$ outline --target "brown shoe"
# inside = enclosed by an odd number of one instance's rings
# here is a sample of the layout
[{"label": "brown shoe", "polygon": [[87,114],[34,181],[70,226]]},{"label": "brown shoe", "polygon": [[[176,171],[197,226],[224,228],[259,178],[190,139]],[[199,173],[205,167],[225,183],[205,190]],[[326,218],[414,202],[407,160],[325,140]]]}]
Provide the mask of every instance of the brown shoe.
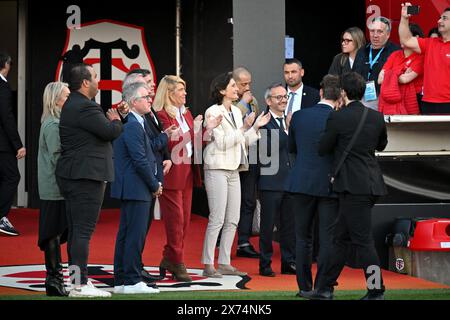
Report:
[{"label": "brown shoe", "polygon": [[223,275],[230,275],[245,276],[248,274],[245,272],[240,271],[236,268],[230,265],[219,265],[218,268],[218,272],[222,274]]},{"label": "brown shoe", "polygon": [[160,277],[161,277],[164,279],[166,275],[166,271],[168,271],[172,273],[173,275],[175,267],[175,266],[164,257],[163,258],[160,263],[159,269],[160,273]]},{"label": "brown shoe", "polygon": [[173,278],[181,282],[192,282],[192,279],[187,272],[186,268],[184,264],[185,263],[179,263],[181,264],[174,265],[174,269],[172,271]]}]

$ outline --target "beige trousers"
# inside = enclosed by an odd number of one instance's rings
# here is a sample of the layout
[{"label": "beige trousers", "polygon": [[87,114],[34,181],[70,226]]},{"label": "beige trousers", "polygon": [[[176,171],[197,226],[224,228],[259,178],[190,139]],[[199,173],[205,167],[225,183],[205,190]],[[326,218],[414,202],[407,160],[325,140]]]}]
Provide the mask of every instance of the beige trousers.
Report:
[{"label": "beige trousers", "polygon": [[238,170],[205,170],[205,184],[210,212],[208,224],[205,234],[201,263],[206,264],[214,264],[215,249],[218,236],[221,229],[222,229],[219,251],[218,264],[229,265],[231,260],[231,250],[240,216],[241,188],[239,174]]}]

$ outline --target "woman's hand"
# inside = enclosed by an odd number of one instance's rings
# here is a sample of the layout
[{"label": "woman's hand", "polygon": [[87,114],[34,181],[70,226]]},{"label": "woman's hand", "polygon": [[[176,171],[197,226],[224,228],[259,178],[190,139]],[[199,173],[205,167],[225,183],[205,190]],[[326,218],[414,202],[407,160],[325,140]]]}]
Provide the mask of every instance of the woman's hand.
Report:
[{"label": "woman's hand", "polygon": [[220,125],[223,119],[223,115],[221,114],[219,114],[219,115],[215,117],[211,115],[208,116],[206,120],[206,130],[209,131],[214,129]]},{"label": "woman's hand", "polygon": [[243,127],[244,131],[246,131],[251,128],[255,120],[256,115],[255,112],[251,112],[250,114],[246,116],[244,120]]}]

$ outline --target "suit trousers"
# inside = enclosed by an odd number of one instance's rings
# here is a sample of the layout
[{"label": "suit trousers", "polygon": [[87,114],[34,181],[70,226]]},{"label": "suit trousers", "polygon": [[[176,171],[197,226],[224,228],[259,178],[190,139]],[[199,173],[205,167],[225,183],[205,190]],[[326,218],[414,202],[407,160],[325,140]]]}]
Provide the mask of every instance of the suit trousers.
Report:
[{"label": "suit trousers", "polygon": [[[338,215],[338,198],[321,197],[303,194],[293,194],[295,205],[296,257],[296,274],[298,286],[300,290],[308,291],[313,289],[312,273],[311,271],[313,248],[313,231],[318,230],[319,236],[319,252],[317,262],[317,272],[315,282],[317,285],[324,276],[324,265],[329,257],[334,254],[332,248],[334,238],[333,237]],[[318,229],[314,225],[315,221],[319,223]]]},{"label": "suit trousers", "polygon": [[62,178],[57,176],[57,181],[62,194],[66,201],[66,210],[68,229],[69,230],[68,237],[67,248],[69,261],[69,265],[77,266],[80,268],[82,285],[86,284],[88,280],[88,271],[87,267],[89,252],[89,245],[91,237],[95,229],[98,220],[101,207],[103,200],[106,183],[102,181],[87,180],[85,179],[75,180]]},{"label": "suit trousers", "polygon": [[257,184],[258,172],[257,165],[251,164],[249,166],[249,170],[240,172],[241,193],[241,197],[240,218],[238,228],[238,245],[242,245],[249,244],[249,241],[252,234],[252,227],[254,211],[256,207],[257,189]]},{"label": "suit trousers", "polygon": [[0,214],[0,219],[7,216],[11,208],[15,195],[17,191],[17,187],[20,181],[20,174],[18,168],[18,161],[15,154],[8,152],[4,152],[0,151]]},{"label": "suit trousers", "polygon": [[240,215],[241,188],[240,183],[239,174],[237,170],[205,170],[205,187],[207,194],[209,209],[209,219],[206,231],[203,245],[202,260],[202,264],[214,264],[214,257],[217,238],[220,231],[222,228],[218,262],[220,264],[229,265],[231,260],[231,251]]},{"label": "suit trousers", "polygon": [[193,184],[193,175],[191,170],[183,190],[176,190],[164,189],[163,193],[160,198],[160,205],[162,217],[164,224],[166,233],[167,241],[163,251],[163,257],[173,264],[179,264],[184,262],[184,243],[190,223],[192,202]]},{"label": "suit trousers", "polygon": [[260,258],[259,267],[262,268],[270,267],[273,253],[273,248],[272,244],[273,238],[273,231],[277,215],[279,215],[280,227],[279,232],[279,236],[281,256],[281,260],[282,264],[295,263],[295,240],[293,197],[289,193],[273,191],[260,191],[261,214],[260,227],[260,236],[259,240]]},{"label": "suit trousers", "polygon": [[348,237],[350,237],[352,254],[356,256],[358,263],[363,269],[367,281],[372,274],[371,269],[375,267],[379,270],[379,274],[380,278],[378,280],[379,286],[372,289],[368,287],[369,291],[384,292],[384,288],[379,259],[374,243],[371,225],[371,211],[378,197],[371,195],[357,195],[346,193],[339,193],[339,203],[338,216],[336,224],[335,239],[332,251],[333,255],[324,268],[324,281],[317,286],[319,288],[331,288],[336,282],[343,268],[348,257]]},{"label": "suit trousers", "polygon": [[[155,207],[156,199],[153,198],[151,202],[150,208],[149,211],[149,217],[146,230],[146,236],[147,236],[151,226],[152,222],[154,218],[154,211]],[[142,249],[142,254],[143,254],[145,247],[145,242],[144,240],[144,245]],[[142,261],[142,265],[141,266],[143,270],[144,268],[144,264]]]},{"label": "suit trousers", "polygon": [[142,252],[144,245],[146,236],[149,217],[149,213],[151,202],[147,201],[122,200],[121,211],[121,215],[119,229],[116,240],[114,259],[114,280],[115,286],[126,285],[133,285],[142,281],[141,271],[142,269]]}]

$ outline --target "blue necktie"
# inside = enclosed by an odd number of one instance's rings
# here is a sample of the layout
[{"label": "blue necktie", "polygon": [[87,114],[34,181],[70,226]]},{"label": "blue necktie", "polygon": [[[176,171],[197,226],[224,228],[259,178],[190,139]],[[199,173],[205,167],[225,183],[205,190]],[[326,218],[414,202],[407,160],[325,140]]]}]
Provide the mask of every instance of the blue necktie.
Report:
[{"label": "blue necktie", "polygon": [[290,98],[288,108],[287,113],[288,115],[291,111],[292,112],[293,103],[295,98],[296,93],[295,92],[291,92],[290,94]]}]

